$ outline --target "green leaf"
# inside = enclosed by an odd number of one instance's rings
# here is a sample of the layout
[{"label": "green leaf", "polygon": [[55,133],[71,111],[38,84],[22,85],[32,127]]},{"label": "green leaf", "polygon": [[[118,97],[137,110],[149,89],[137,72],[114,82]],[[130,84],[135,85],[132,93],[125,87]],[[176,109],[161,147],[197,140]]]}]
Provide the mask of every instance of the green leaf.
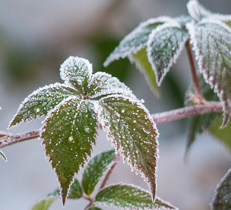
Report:
[{"label": "green leaf", "polygon": [[52,203],[54,202],[54,198],[48,198],[50,199],[42,200],[38,203],[33,206],[32,210],[48,210]]},{"label": "green leaf", "polygon": [[48,155],[53,169],[54,168],[59,180],[61,189],[61,194],[64,204],[65,202],[69,187],[73,179],[75,173],[79,171],[80,167],[83,166],[87,159],[87,157],[91,155],[92,146],[95,142],[96,134],[97,134],[96,130],[97,126],[96,121],[96,117],[94,109],[94,105],[88,100],[84,101],[80,101],[77,97],[69,97],[57,106],[55,108],[46,119],[42,128],[41,137],[44,139],[43,144],[45,144],[45,150],[47,157]]},{"label": "green leaf", "polygon": [[86,210],[103,210],[101,208],[95,207],[91,207]]},{"label": "green leaf", "polygon": [[120,82],[117,78],[113,77],[109,74],[102,72],[96,72],[92,77],[92,79],[90,83],[89,84],[89,89],[88,94],[90,97],[92,99],[108,95],[115,94],[122,94],[133,98],[137,98],[136,97],[132,92],[124,83]]},{"label": "green leaf", "polygon": [[211,207],[212,210],[230,210],[231,208],[231,171],[229,168],[229,170],[222,179],[218,186],[216,190],[215,196],[213,199]]},{"label": "green leaf", "polygon": [[0,155],[3,159],[6,163],[7,161],[7,159],[4,153],[0,150]]},{"label": "green leaf", "polygon": [[54,190],[52,193],[50,193],[44,198],[37,203],[32,207],[32,210],[48,210],[51,205],[54,201],[55,199],[59,197],[59,189]]},{"label": "green leaf", "polygon": [[81,198],[83,194],[81,185],[80,184],[78,180],[76,179],[73,180],[75,181],[71,184],[70,189],[68,193],[68,199],[77,199]]},{"label": "green leaf", "polygon": [[222,122],[222,117],[217,117],[211,124],[209,128],[209,132],[214,136],[221,142],[224,143],[230,152],[231,154],[231,138],[230,140],[231,132],[231,123],[227,124],[227,126],[225,128],[221,129],[220,130],[220,126]]},{"label": "green leaf", "polygon": [[158,154],[158,140],[157,142],[158,133],[154,122],[151,116],[144,106],[138,101],[119,95],[112,95],[99,100],[99,119],[102,125],[104,130],[106,130],[108,139],[111,139],[116,149],[123,157],[128,163],[131,167],[136,173],[140,172],[147,182],[151,190],[154,200],[156,189],[156,173]]},{"label": "green leaf", "polygon": [[88,84],[90,81],[92,74],[92,66],[89,61],[83,58],[76,57],[70,56],[69,58],[64,61],[60,68],[60,76],[65,82],[70,84],[74,86],[77,90],[84,94],[86,94],[88,90]]},{"label": "green leaf", "polygon": [[167,17],[158,17],[160,18],[156,18],[150,19],[142,23],[124,38],[120,43],[109,56],[104,63],[104,66],[108,66],[112,61],[117,60],[120,58],[124,58],[128,56],[132,53],[134,53],[145,47],[149,38],[149,36],[154,29],[163,24],[172,20],[171,18]]},{"label": "green leaf", "polygon": [[218,95],[223,104],[224,108],[224,112],[223,127],[227,124],[230,115],[231,109],[231,87],[230,83],[231,77],[231,58],[230,54],[231,48],[231,29],[225,24],[218,20],[214,18],[204,19],[195,25],[191,24],[188,24],[188,27],[198,62],[200,70],[202,73],[207,83],[211,84],[210,85]]},{"label": "green leaf", "polygon": [[151,64],[154,71],[155,71],[157,84],[160,85],[164,77],[169,70],[170,67],[175,63],[181,52],[188,38],[188,33],[187,31],[180,28],[181,26],[178,22],[174,21],[173,22],[164,24],[153,31],[149,38],[147,45],[148,59]]},{"label": "green leaf", "polygon": [[115,151],[113,150],[109,150],[111,151],[104,152],[98,155],[91,159],[85,168],[83,173],[82,184],[84,192],[88,195],[90,195],[93,191],[95,187],[98,182],[115,158]]},{"label": "green leaf", "polygon": [[42,87],[38,89],[32,93],[26,98],[24,100],[20,106],[16,114],[12,120],[9,126],[10,127],[11,127],[23,122],[27,122],[33,119],[36,119],[42,116],[47,114],[50,110],[54,109],[54,107],[66,98],[72,95],[76,95],[76,97],[78,93],[75,90],[68,86],[62,84],[56,83],[51,85]]},{"label": "green leaf", "polygon": [[113,185],[105,188],[98,192],[98,193],[95,198],[95,202],[98,202],[106,205],[118,207],[121,209],[143,210],[165,210],[176,209],[176,208],[167,202],[164,201],[157,197],[155,201],[153,203],[150,193],[142,189],[140,189],[136,187],[128,185],[124,185],[120,184],[122,185]]},{"label": "green leaf", "polygon": [[198,0],[190,0],[187,4],[188,11],[192,18],[193,18],[197,21],[199,21],[206,17],[207,17],[213,14],[203,6],[200,4]]},{"label": "green leaf", "polygon": [[130,58],[130,61],[135,63],[138,69],[143,73],[144,73],[145,77],[148,82],[151,89],[156,96],[159,96],[159,92],[158,87],[156,83],[156,79],[155,72],[154,72],[150,63],[147,56],[147,52],[146,49],[147,49],[146,47],[140,50],[135,53],[132,53],[129,58]]}]

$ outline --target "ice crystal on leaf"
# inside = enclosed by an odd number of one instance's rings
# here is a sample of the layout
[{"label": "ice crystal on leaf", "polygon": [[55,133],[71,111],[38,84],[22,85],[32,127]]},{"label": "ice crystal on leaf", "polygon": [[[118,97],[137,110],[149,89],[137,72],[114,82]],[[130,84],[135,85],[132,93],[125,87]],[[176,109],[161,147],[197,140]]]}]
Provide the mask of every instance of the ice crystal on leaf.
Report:
[{"label": "ice crystal on leaf", "polygon": [[[28,96],[20,106],[10,125],[11,126],[45,115],[46,117],[40,132],[40,136],[43,140],[45,147],[45,152],[59,180],[62,199],[64,204],[71,184],[74,176],[85,163],[87,159],[91,154],[97,133],[98,122],[106,129],[116,147],[117,151],[121,152],[135,171],[143,174],[150,186],[154,200],[156,188],[156,179],[155,175],[158,153],[157,147],[158,143],[157,139],[158,133],[154,123],[150,115],[140,100],[139,101],[129,88],[117,79],[108,74],[100,72],[92,74],[92,65],[85,59],[71,56],[61,65],[60,72],[60,76],[64,80],[64,84],[58,83],[40,88]],[[114,157],[113,153],[107,157],[104,157],[105,164],[103,164],[95,171],[87,170],[91,174],[83,184],[85,193],[91,194],[100,177]],[[99,161],[95,160],[92,164],[99,165]]]},{"label": "ice crystal on leaf", "polygon": [[199,0],[190,0],[187,4],[188,11],[192,18],[194,18],[194,20],[199,21],[206,17],[210,16],[211,14],[212,16],[212,13],[204,7],[197,1]]},{"label": "ice crystal on leaf", "polygon": [[214,210],[226,210],[231,209],[231,171],[229,168],[229,170],[226,174],[222,179],[216,190],[216,193],[214,198],[212,202],[211,209]]},{"label": "ice crystal on leaf", "polygon": [[230,84],[231,78],[231,61],[230,57],[231,47],[231,29],[224,23],[218,20],[214,20],[214,18],[206,18],[199,22],[195,25],[192,23],[187,25],[188,27],[191,38],[198,62],[200,70],[204,77],[206,81],[217,93],[224,106],[224,113],[223,126],[225,126],[228,122],[231,110],[231,88]]},{"label": "ice crystal on leaf", "polygon": [[177,208],[173,206],[169,203],[157,197],[155,201],[156,202],[153,202],[148,192],[135,186],[122,184],[117,184],[119,185],[112,185],[105,188],[98,192],[95,199],[96,203],[101,203],[110,206],[114,206],[120,209],[143,210],[176,210]]},{"label": "ice crystal on leaf", "polygon": [[113,145],[114,143],[116,149],[123,157],[128,163],[131,167],[137,173],[141,173],[144,177],[148,184],[152,193],[153,199],[155,199],[156,187],[156,179],[155,175],[157,167],[158,151],[158,142],[156,141],[158,134],[157,130],[153,121],[150,115],[143,105],[143,104],[130,98],[124,96],[116,95],[113,95],[102,98],[99,102],[100,108],[99,113],[101,121],[102,127],[106,130],[108,138],[112,139]]}]

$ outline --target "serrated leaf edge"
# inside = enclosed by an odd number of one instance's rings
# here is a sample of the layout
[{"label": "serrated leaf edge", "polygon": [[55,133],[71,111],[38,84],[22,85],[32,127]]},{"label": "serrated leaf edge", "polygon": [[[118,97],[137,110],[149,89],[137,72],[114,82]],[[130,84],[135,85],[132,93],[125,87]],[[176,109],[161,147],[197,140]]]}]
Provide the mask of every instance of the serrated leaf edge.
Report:
[{"label": "serrated leaf edge", "polygon": [[192,46],[192,48],[195,53],[196,60],[198,61],[199,70],[205,80],[206,83],[210,85],[210,86],[218,96],[220,100],[223,105],[223,123],[221,127],[224,127],[228,122],[230,114],[231,108],[230,106],[230,110],[227,114],[226,106],[225,108],[225,103],[222,99],[218,89],[217,90],[217,86],[214,87],[205,72],[206,72],[206,69],[203,68],[202,61],[203,58],[200,55],[198,47],[197,48],[198,43],[196,39],[196,25],[202,24],[205,23],[211,23],[219,25],[222,27],[224,27],[231,35],[231,28],[229,27],[224,23],[218,20],[214,20],[214,19],[210,17],[208,18],[204,18],[203,20],[196,24],[192,22],[187,24],[186,25],[187,28],[189,32],[190,38],[190,42]]},{"label": "serrated leaf edge", "polygon": [[[150,195],[150,198],[152,198],[152,196],[150,192],[138,186],[132,184],[122,183],[124,182],[120,182],[116,184],[107,185],[107,186],[103,188],[98,191],[95,197],[97,196],[97,194],[105,189],[115,186],[118,186],[119,185],[123,187],[123,186],[127,187],[125,186],[136,188],[136,189],[144,192]],[[178,210],[178,208],[174,206],[170,203],[166,201],[165,201],[157,196],[156,195],[156,199],[157,199],[162,202],[167,204],[168,205],[173,207],[175,209],[173,210]],[[103,202],[101,202],[96,200],[95,202],[98,203],[103,204],[105,206],[109,206],[114,207],[118,209],[122,207],[118,207],[112,204],[106,204]],[[151,208],[146,208],[140,209],[142,208],[136,208],[136,210],[162,210],[160,209],[155,209],[157,208],[149,209]],[[124,210],[131,210],[131,208],[125,208],[123,207]]]},{"label": "serrated leaf edge", "polygon": [[[41,91],[51,88],[67,87],[68,88],[73,89],[71,90],[76,91],[73,87],[67,84],[55,83],[54,84],[46,85],[42,87],[41,87],[34,91],[25,98],[21,103],[16,113],[13,117],[8,126],[7,130],[12,129],[10,128],[17,127],[19,124],[24,123],[28,123],[32,121],[32,120],[36,120],[41,118],[41,117],[46,115],[42,114],[44,115],[37,115],[37,117],[33,117],[29,119],[24,120],[23,118],[23,120],[19,122],[14,125],[11,125],[18,114],[23,107],[24,107],[25,103],[29,101],[31,97],[37,94]],[[57,103],[56,107],[58,105]]]},{"label": "serrated leaf edge", "polygon": [[[129,54],[138,52],[140,50],[147,45],[145,44],[143,44],[138,47],[131,47],[130,51],[123,53],[125,54],[119,55],[115,55],[113,54],[114,52],[119,46],[121,44],[124,42],[126,42],[130,37],[131,36],[137,32],[138,31],[143,29],[141,28],[148,26],[149,24],[153,24],[159,22],[164,22],[163,24],[165,24],[165,22],[172,22],[174,20],[170,17],[166,16],[162,16],[157,18],[152,18],[140,23],[139,25],[123,38],[121,42],[119,44],[108,57],[104,63],[104,67],[106,67],[112,62],[116,60],[119,60],[120,58],[124,58],[128,56]],[[155,27],[158,28],[159,26]],[[156,30],[155,28],[154,30]]]},{"label": "serrated leaf edge", "polygon": [[162,76],[158,82],[158,74],[155,63],[152,62],[151,51],[151,43],[152,43],[154,38],[156,34],[157,33],[162,30],[169,27],[171,28],[176,27],[182,30],[180,25],[177,21],[173,20],[171,24],[170,23],[166,23],[160,26],[154,30],[153,31],[150,35],[149,38],[147,45],[147,53],[148,59],[155,73],[156,77],[156,82],[158,86],[160,86],[165,76],[169,70],[172,65],[173,65],[174,61],[176,61],[182,51],[186,41],[187,41],[188,38],[181,42],[178,49],[174,55],[172,59],[168,65],[167,68],[164,69],[164,72]]},{"label": "serrated leaf edge", "polygon": [[[151,191],[156,192],[157,186],[157,174],[156,176],[158,166],[159,152],[159,144],[158,140],[159,134],[154,121],[150,114],[146,108],[142,103],[137,101],[134,101],[132,102],[137,104],[139,108],[143,109],[146,113],[149,119],[152,123],[153,129],[155,129],[156,135],[156,155],[155,153],[156,160],[156,164],[154,176],[155,176],[155,187],[156,185],[155,191],[151,184],[148,178],[149,177],[146,177],[144,173],[138,169],[137,170],[137,166],[134,162],[134,167],[133,167],[131,162],[130,159],[125,157],[122,150],[121,149],[117,150],[116,142],[113,137],[112,135],[108,135],[108,130],[107,130],[103,120],[100,118],[100,114],[98,114],[98,118],[100,123],[101,123],[103,129],[106,133],[108,141],[109,140],[111,140],[112,144],[115,149],[116,154],[120,154],[122,156],[123,160],[123,162],[127,162],[131,169],[135,171],[136,174],[141,174],[141,176],[148,185]],[[102,100],[103,100],[110,97],[122,97],[126,100],[130,100],[131,101],[132,99],[128,97],[119,95],[111,95],[100,99],[99,102]],[[98,106],[102,109],[99,103]],[[155,200],[155,199],[153,196],[153,200]],[[98,111],[101,112],[101,111],[102,110]]]}]

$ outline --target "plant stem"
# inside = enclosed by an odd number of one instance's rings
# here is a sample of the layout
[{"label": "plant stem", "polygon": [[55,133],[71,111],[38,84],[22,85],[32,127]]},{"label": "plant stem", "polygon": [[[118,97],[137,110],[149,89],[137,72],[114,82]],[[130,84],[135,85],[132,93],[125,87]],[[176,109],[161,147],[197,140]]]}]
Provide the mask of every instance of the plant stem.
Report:
[{"label": "plant stem", "polygon": [[[203,104],[186,107],[173,110],[152,115],[153,119],[156,124],[158,124],[171,121],[189,117],[195,115],[196,115],[213,112],[222,112],[223,108],[222,103],[218,102],[204,102]],[[39,136],[39,132],[41,131],[32,131],[26,133],[18,134],[7,136],[7,138],[0,140],[0,148],[1,148],[20,142],[36,138],[40,137]],[[112,168],[109,170],[113,170],[115,166],[112,165]],[[0,133],[5,133],[3,132],[0,131]],[[116,161],[114,164],[116,165]],[[106,179],[105,182],[107,181]]]},{"label": "plant stem", "polygon": [[189,39],[188,39],[185,44],[188,57],[190,66],[191,68],[191,72],[194,85],[196,91],[198,96],[201,103],[204,103],[205,101],[205,100],[202,93],[200,88],[199,83],[197,76],[196,70],[193,57],[192,51]]},{"label": "plant stem", "polygon": [[112,172],[117,164],[120,158],[119,152],[116,156],[115,160],[113,164],[108,172],[105,177],[99,189],[100,189],[104,188],[108,180],[112,173]]}]

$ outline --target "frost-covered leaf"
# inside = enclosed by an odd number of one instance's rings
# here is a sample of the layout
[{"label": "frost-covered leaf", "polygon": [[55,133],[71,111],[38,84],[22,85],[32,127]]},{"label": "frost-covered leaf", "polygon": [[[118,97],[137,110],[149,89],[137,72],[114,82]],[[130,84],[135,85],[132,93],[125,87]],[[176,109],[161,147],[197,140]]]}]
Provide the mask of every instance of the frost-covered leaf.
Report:
[{"label": "frost-covered leaf", "polygon": [[150,63],[148,59],[147,54],[146,47],[140,50],[135,53],[132,53],[129,57],[131,62],[134,62],[139,70],[143,73],[144,73],[145,77],[149,84],[152,90],[157,97],[159,94],[159,92],[158,87],[156,83],[156,79],[155,72],[154,72]]},{"label": "frost-covered leaf", "polygon": [[188,11],[192,18],[193,18],[197,21],[199,21],[204,18],[209,16],[213,14],[203,6],[200,4],[198,0],[190,0],[187,4]]},{"label": "frost-covered leaf", "polygon": [[32,93],[26,98],[24,100],[20,106],[16,114],[12,120],[9,126],[10,127],[14,126],[20,123],[29,121],[33,119],[36,119],[44,115],[48,115],[46,114],[51,110],[58,104],[66,98],[72,95],[74,95],[78,96],[78,93],[73,89],[65,85],[57,83],[51,85],[43,87],[38,89]]},{"label": "frost-covered leaf", "polygon": [[77,199],[81,198],[83,194],[81,185],[80,184],[78,180],[76,179],[73,180],[75,181],[71,184],[70,189],[68,193],[68,199]]},{"label": "frost-covered leaf", "polygon": [[73,179],[75,173],[79,171],[80,167],[83,166],[86,161],[88,156],[91,154],[92,146],[95,142],[97,124],[96,123],[96,117],[94,109],[94,105],[88,100],[84,101],[80,101],[77,97],[69,97],[57,106],[55,108],[48,116],[44,122],[44,125],[42,129],[41,136],[44,139],[43,144],[45,144],[45,150],[47,157],[48,155],[53,169],[54,168],[59,180],[61,189],[61,194],[64,204],[68,191],[69,187]]},{"label": "frost-covered leaf", "polygon": [[158,27],[159,26],[167,22],[171,22],[172,20],[171,18],[167,17],[158,17],[160,18],[156,18],[150,19],[142,23],[124,38],[120,43],[109,56],[106,60],[104,64],[104,66],[108,66],[112,61],[117,60],[120,58],[124,58],[130,55],[132,52],[135,53],[146,46],[147,42],[152,31]]},{"label": "frost-covered leaf", "polygon": [[98,72],[94,74],[90,83],[89,84],[89,91],[88,95],[92,98],[102,97],[103,96],[113,94],[121,94],[134,98],[136,98],[132,92],[125,84],[121,82],[115,77],[113,77],[109,74],[102,72]]},{"label": "frost-covered leaf", "polygon": [[160,85],[165,75],[169,70],[169,69],[172,65],[177,59],[184,46],[184,45],[188,38],[188,32],[185,30],[181,29],[179,24],[177,22],[173,22],[171,23],[165,24],[159,27],[150,34],[149,40],[147,44],[148,58],[155,72],[157,84]]},{"label": "frost-covered leaf", "polygon": [[158,154],[158,140],[157,142],[158,133],[154,122],[151,116],[144,106],[139,102],[124,96],[118,95],[112,95],[99,100],[99,119],[105,131],[106,130],[108,139],[111,139],[116,149],[123,157],[128,163],[131,167],[136,173],[140,172],[147,182],[151,190],[154,200],[156,189],[156,173]]},{"label": "frost-covered leaf", "polygon": [[57,188],[56,190],[51,193],[50,193],[42,199],[32,207],[32,210],[48,210],[51,205],[54,201],[55,199],[59,197],[59,191]]},{"label": "frost-covered leaf", "polygon": [[118,207],[119,207],[119,209],[146,210],[167,210],[176,209],[176,208],[167,202],[164,201],[157,197],[153,203],[150,193],[142,189],[135,187],[136,186],[125,185],[119,184],[121,185],[113,185],[105,188],[98,192],[98,193],[95,198],[95,202],[98,202],[106,205]]},{"label": "frost-covered leaf", "polygon": [[7,159],[5,155],[2,151],[1,149],[0,151],[0,155],[5,162],[7,162]]},{"label": "frost-covered leaf", "polygon": [[82,185],[84,192],[88,195],[90,195],[93,191],[96,185],[105,172],[109,167],[115,158],[115,150],[109,150],[111,151],[104,152],[97,155],[93,158],[92,158],[84,169],[82,181]]},{"label": "frost-covered leaf", "polygon": [[192,21],[192,17],[188,15],[180,15],[182,16],[175,17],[174,20],[179,24],[181,29],[186,29],[186,24]]},{"label": "frost-covered leaf", "polygon": [[212,210],[230,210],[231,208],[231,171],[229,168],[229,170],[222,179],[218,186],[216,190],[215,196],[213,199],[211,207]]},{"label": "frost-covered leaf", "polygon": [[206,81],[217,93],[224,106],[224,115],[223,126],[225,126],[228,122],[231,110],[231,87],[230,83],[231,79],[231,57],[230,53],[231,49],[231,29],[225,24],[219,21],[212,19],[204,19],[204,20],[195,25],[191,24],[188,24],[188,27],[193,44],[196,55],[200,69]]},{"label": "frost-covered leaf", "polygon": [[87,92],[88,88],[88,84],[90,81],[92,74],[92,66],[89,61],[83,58],[76,57],[72,56],[69,57],[69,58],[64,61],[60,68],[60,76],[65,82],[70,84],[74,86],[76,89],[84,94]]}]

